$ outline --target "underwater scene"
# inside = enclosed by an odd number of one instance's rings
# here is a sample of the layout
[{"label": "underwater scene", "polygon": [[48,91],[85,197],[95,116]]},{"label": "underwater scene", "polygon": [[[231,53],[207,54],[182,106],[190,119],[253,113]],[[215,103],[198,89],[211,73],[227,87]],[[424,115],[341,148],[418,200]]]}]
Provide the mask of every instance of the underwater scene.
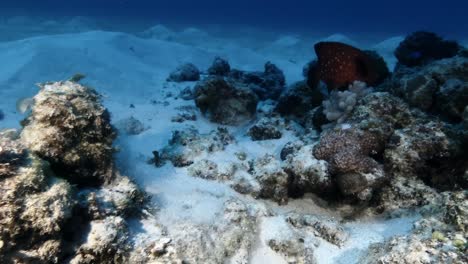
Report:
[{"label": "underwater scene", "polygon": [[429,1],[296,1],[80,0],[0,0],[0,264],[60,263],[82,264],[166,264],[409,264],[468,263],[468,18],[468,2],[460,0]]}]

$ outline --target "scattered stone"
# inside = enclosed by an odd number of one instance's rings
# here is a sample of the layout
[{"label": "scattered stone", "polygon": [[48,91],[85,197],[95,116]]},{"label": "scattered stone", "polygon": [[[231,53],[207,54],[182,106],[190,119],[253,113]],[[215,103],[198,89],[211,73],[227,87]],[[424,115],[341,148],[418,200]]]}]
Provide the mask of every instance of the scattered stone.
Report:
[{"label": "scattered stone", "polygon": [[291,224],[294,228],[298,229],[303,232],[308,232],[312,231],[316,237],[320,237],[325,240],[337,246],[341,247],[348,240],[349,236],[341,226],[336,222],[330,219],[324,219],[317,216],[311,215],[304,215],[292,213],[287,216],[287,222]]},{"label": "scattered stone", "polygon": [[132,116],[128,118],[126,118],[121,120],[116,123],[116,128],[117,126],[118,130],[122,131],[127,135],[138,135],[148,129],[142,122]]},{"label": "scattered stone", "polygon": [[227,76],[229,73],[231,69],[229,64],[228,61],[223,59],[219,57],[216,57],[208,70],[208,74],[213,75],[223,76]]},{"label": "scattered stone", "polygon": [[174,71],[170,73],[170,75],[167,79],[167,81],[178,82],[196,81],[200,80],[200,73],[199,69],[193,64],[191,63],[187,63],[177,67]]},{"label": "scattered stone", "polygon": [[199,83],[195,87],[195,101],[196,105],[206,117],[210,119],[210,121],[224,125],[237,125],[250,120],[254,117],[256,110],[258,100],[256,95],[251,90],[242,88],[237,88],[231,83],[219,77],[209,78]]},{"label": "scattered stone", "polygon": [[171,161],[174,166],[179,167],[184,167],[193,164],[195,160],[199,159],[213,152],[224,150],[225,146],[233,142],[234,138],[230,135],[226,129],[221,128],[208,134],[199,134],[198,130],[192,127],[182,131],[178,130],[174,132],[168,146],[164,147],[161,152],[158,152],[158,158],[160,164],[167,160]]},{"label": "scattered stone", "polygon": [[282,137],[282,133],[279,128],[283,125],[279,124],[283,121],[277,118],[261,118],[260,120],[249,129],[248,133],[252,139],[252,140],[256,141],[261,140],[279,139]]},{"label": "scattered stone", "polygon": [[232,179],[236,169],[236,164],[231,163],[229,164],[224,164],[219,166],[215,162],[208,160],[205,159],[198,161],[193,164],[189,166],[188,171],[191,176],[205,179],[221,181],[226,181]]},{"label": "scattered stone", "polygon": [[186,121],[196,121],[197,119],[196,112],[196,108],[192,106],[184,106],[175,108],[181,111],[175,116],[171,118],[171,121],[174,122],[182,123]]},{"label": "scattered stone", "polygon": [[180,91],[179,97],[183,99],[184,100],[191,100],[195,99],[195,96],[191,88],[189,87],[184,88],[181,92]]},{"label": "scattered stone", "polygon": [[288,176],[281,167],[281,163],[274,156],[270,155],[266,155],[255,160],[252,167],[253,171],[252,175],[258,182],[261,189],[259,194],[259,198],[268,198],[272,199],[280,204],[285,204],[288,200]]}]

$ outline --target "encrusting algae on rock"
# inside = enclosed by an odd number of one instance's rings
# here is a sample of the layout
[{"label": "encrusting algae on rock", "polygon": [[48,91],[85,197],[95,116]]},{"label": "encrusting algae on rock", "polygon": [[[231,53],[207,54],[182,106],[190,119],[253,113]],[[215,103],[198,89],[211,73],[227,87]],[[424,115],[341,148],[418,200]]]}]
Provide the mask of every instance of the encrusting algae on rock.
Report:
[{"label": "encrusting algae on rock", "polygon": [[[125,217],[138,214],[146,196],[127,178],[119,174],[114,167],[112,142],[115,136],[107,111],[101,104],[100,97],[95,91],[74,82],[66,81],[45,84],[34,98],[34,104],[21,132],[10,130],[0,132],[0,191],[2,198],[0,209],[1,218],[0,223],[0,263],[63,263],[66,259],[72,263],[107,263],[124,262],[130,249],[122,240],[116,244],[114,240],[101,240],[96,244],[92,238],[84,244],[88,237],[87,225],[105,225],[106,232],[116,229],[118,223],[125,225]],[[77,195],[84,192],[91,193],[96,192],[102,194],[95,196],[94,203],[85,195]],[[95,232],[91,232],[89,236],[96,236]],[[116,192],[115,187],[123,191]],[[94,248],[90,252],[86,248]]]}]

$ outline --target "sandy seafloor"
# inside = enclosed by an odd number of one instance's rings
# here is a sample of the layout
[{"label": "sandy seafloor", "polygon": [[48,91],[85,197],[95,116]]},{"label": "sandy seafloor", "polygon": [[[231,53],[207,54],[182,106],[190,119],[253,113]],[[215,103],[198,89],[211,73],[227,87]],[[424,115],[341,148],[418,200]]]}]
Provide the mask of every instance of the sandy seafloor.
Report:
[{"label": "sandy seafloor", "polygon": [[[327,35],[313,40],[303,36],[284,33],[270,34],[243,34],[227,34],[221,37],[196,28],[174,31],[160,24],[144,31],[128,33],[105,31],[94,25],[90,19],[74,18],[66,22],[28,20],[25,16],[0,20],[0,33],[3,37],[0,43],[0,108],[5,114],[4,120],[0,121],[0,128],[20,128],[19,122],[24,116],[16,112],[15,105],[18,98],[34,96],[38,89],[34,83],[67,79],[77,72],[87,75],[83,83],[97,89],[103,96],[104,103],[111,113],[113,122],[132,116],[141,120],[148,129],[141,134],[134,136],[119,136],[116,144],[120,149],[117,159],[118,167],[143,187],[153,198],[153,202],[158,211],[154,219],[132,222],[135,243],[146,243],[152,239],[152,232],[160,232],[154,225],[158,222],[167,225],[179,221],[209,223],[214,221],[217,212],[225,201],[234,196],[239,197],[255,206],[269,207],[273,210],[310,212],[340,219],[339,215],[315,204],[313,200],[307,197],[292,201],[286,206],[277,206],[267,201],[257,200],[240,195],[224,184],[190,177],[183,168],[174,168],[170,163],[160,168],[147,164],[153,150],[160,149],[166,145],[173,131],[192,125],[204,133],[218,127],[198,114],[197,121],[175,123],[170,120],[177,112],[175,108],[185,105],[194,105],[194,101],[185,101],[174,97],[184,88],[196,84],[190,82],[177,84],[165,82],[169,73],[183,62],[191,62],[205,71],[216,55],[229,59],[231,67],[243,70],[263,70],[263,63],[271,61],[284,71],[288,84],[302,79],[302,67],[314,57],[313,42],[328,39],[350,43],[362,48],[376,49],[386,60],[390,68],[394,67],[396,61],[392,53],[403,37],[391,36],[374,43],[362,42],[358,39],[351,39],[339,33]],[[316,256],[319,263],[356,263],[360,255],[371,243],[379,242],[396,235],[409,232],[417,216],[390,220],[378,219],[357,220],[343,224],[351,236],[341,249],[323,240],[317,250]],[[292,135],[284,135],[282,139],[254,142],[245,134],[248,125],[228,128],[236,137],[237,143],[229,145],[225,151],[214,154],[216,159],[227,162],[234,158],[234,152],[244,151],[251,159],[269,153],[278,155],[285,143],[294,139]],[[265,217],[258,226],[259,237],[255,251],[251,257],[251,263],[287,263],[265,245],[264,240],[272,236],[281,236],[283,223],[277,219]]]}]

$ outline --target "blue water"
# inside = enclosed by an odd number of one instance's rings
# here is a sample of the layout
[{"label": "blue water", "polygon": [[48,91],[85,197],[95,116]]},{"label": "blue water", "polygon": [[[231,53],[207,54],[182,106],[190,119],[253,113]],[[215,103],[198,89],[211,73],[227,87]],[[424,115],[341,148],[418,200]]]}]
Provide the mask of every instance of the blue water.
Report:
[{"label": "blue water", "polygon": [[413,0],[373,1],[331,0],[316,1],[308,0],[272,1],[264,0],[233,0],[229,1],[215,0],[196,1],[192,0],[15,0],[0,0],[0,15],[4,16],[9,14],[24,15],[35,15],[46,14],[53,17],[60,16],[88,16],[106,18],[112,17],[124,21],[139,21],[143,24],[148,25],[155,23],[189,25],[193,26],[214,24],[227,26],[242,25],[254,26],[268,30],[278,30],[296,32],[331,33],[335,32],[380,35],[403,34],[421,29],[434,31],[444,36],[455,38],[468,38],[468,1],[464,0]]}]

